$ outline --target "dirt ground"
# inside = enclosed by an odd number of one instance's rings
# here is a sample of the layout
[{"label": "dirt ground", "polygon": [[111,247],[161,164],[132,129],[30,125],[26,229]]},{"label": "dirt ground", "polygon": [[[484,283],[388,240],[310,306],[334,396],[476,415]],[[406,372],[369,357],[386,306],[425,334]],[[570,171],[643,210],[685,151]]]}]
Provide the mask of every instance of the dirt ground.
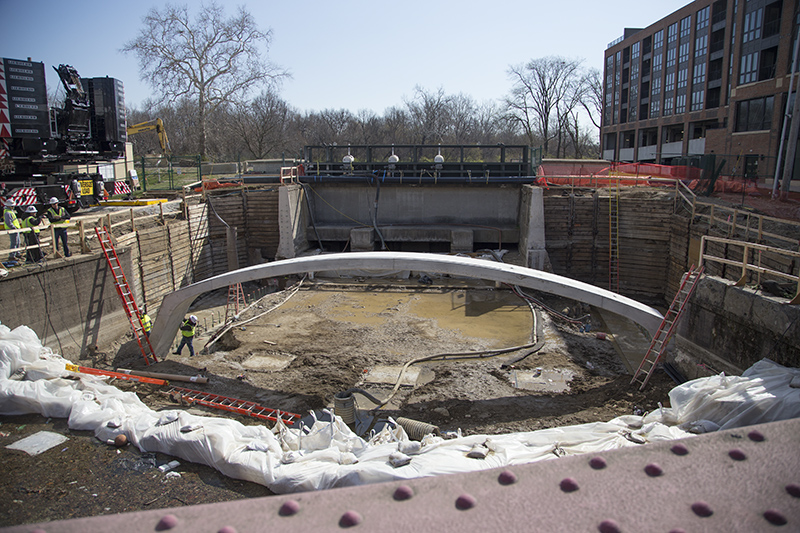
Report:
[{"label": "dirt ground", "polygon": [[[265,295],[240,315],[237,325],[221,336],[216,326],[225,315],[226,293],[205,295],[191,310],[205,327],[194,341],[198,353],[214,334],[217,341],[191,359],[186,350],[147,367],[147,371],[191,375],[202,373],[210,379],[208,385],[172,382],[176,385],[241,399],[304,416],[310,411],[333,406],[333,395],[357,386],[381,400],[391,394],[397,374],[381,380],[378,370],[386,366],[398,368],[411,359],[438,354],[469,354],[509,347],[528,346],[499,356],[410,365],[406,382],[377,417],[404,417],[438,426],[442,432],[461,430],[463,434],[497,434],[608,420],[620,415],[654,410],[660,402],[668,406],[668,392],[675,384],[662,371],[655,374],[644,393],[630,386],[630,376],[608,335],[602,340],[602,324],[594,316],[589,331],[547,312],[538,312],[542,334],[536,347],[531,348],[534,319],[528,304],[509,290],[482,282],[448,279],[420,280],[328,279],[279,281],[288,288]],[[0,456],[5,474],[0,482],[0,498],[6,503],[0,510],[0,526],[232,500],[271,495],[267,487],[226,478],[209,467],[183,462],[176,470],[181,477],[169,477],[154,468],[174,458],[160,454],[141,453],[132,446],[118,449],[97,441],[90,432],[70,431],[65,420],[52,420],[36,415],[0,417]],[[116,381],[117,387],[135,391],[154,410],[184,408],[201,415],[233,417],[248,425],[265,422],[219,410],[178,405],[158,386]],[[146,369],[136,343],[130,339],[77,363],[98,368]],[[43,429],[68,436],[67,442],[34,457],[5,446]],[[590,311],[575,303],[543,294],[534,295],[552,309],[576,318]],[[357,407],[366,410],[373,406],[356,394]],[[245,287],[246,291],[266,293],[266,287]]]}]

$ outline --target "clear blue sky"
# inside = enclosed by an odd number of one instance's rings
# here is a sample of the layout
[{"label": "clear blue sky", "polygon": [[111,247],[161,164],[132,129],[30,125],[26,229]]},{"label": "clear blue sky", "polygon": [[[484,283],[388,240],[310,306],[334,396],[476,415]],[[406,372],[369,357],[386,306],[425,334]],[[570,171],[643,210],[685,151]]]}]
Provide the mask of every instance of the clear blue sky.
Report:
[{"label": "clear blue sky", "polygon": [[[584,61],[584,65],[602,70],[603,52],[609,43],[622,35],[624,27],[645,27],[691,2],[684,0],[565,0],[550,2],[526,0],[406,0],[390,3],[377,0],[355,0],[290,2],[286,0],[252,0],[248,2],[220,2],[232,16],[235,5],[244,5],[262,30],[271,29],[274,37],[267,58],[290,71],[293,77],[282,84],[281,97],[300,111],[330,109],[371,110],[379,114],[413,96],[415,85],[433,91],[441,87],[449,94],[465,93],[480,102],[502,98],[510,90],[507,68],[534,58],[556,55]],[[63,63],[73,65],[82,77],[110,76],[123,81],[128,107],[137,107],[152,94],[149,86],[140,81],[136,57],[120,53],[120,48],[139,33],[144,15],[152,8],[161,9],[165,2],[100,0],[0,0],[0,56],[44,62],[51,93],[60,83],[53,67]],[[196,0],[173,3],[200,6]]]}]

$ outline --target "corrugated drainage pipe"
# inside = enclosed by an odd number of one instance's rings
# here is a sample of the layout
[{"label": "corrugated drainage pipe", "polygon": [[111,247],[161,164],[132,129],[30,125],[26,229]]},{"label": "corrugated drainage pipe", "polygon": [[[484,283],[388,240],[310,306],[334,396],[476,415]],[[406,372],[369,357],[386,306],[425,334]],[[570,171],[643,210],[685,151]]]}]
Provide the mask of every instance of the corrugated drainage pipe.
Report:
[{"label": "corrugated drainage pipe", "polygon": [[334,411],[335,415],[341,417],[344,422],[350,427],[354,426],[355,422],[355,400],[352,393],[346,391],[344,392],[336,393],[334,397]]},{"label": "corrugated drainage pipe", "polygon": [[431,424],[406,418],[402,417],[398,417],[396,421],[407,433],[410,439],[420,441],[427,435],[430,434],[439,435],[440,433],[439,427]]}]

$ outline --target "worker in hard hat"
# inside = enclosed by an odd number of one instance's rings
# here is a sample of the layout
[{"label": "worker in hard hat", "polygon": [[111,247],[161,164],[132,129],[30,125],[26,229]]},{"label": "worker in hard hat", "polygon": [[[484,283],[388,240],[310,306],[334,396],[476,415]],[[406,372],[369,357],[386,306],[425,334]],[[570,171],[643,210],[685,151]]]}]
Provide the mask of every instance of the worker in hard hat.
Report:
[{"label": "worker in hard hat", "polygon": [[176,355],[180,355],[184,345],[188,347],[191,358],[195,355],[192,342],[196,331],[197,322],[197,318],[195,315],[191,315],[181,324],[180,330],[182,338],[176,350],[173,354]]},{"label": "worker in hard hat", "polygon": [[[4,207],[4,223],[6,229],[20,229],[23,228],[17,215],[15,199],[11,198],[6,200]],[[8,262],[14,262],[20,259],[21,253],[15,249],[20,248],[20,234],[16,232],[9,233],[10,241],[10,247],[12,250],[9,254]]]},{"label": "worker in hard hat", "polygon": [[145,308],[144,311],[140,316],[141,323],[145,334],[148,339],[152,328],[152,321],[147,312]]},{"label": "worker in hard hat", "polygon": [[70,218],[70,214],[63,206],[59,206],[59,200],[55,197],[51,197],[49,201],[50,206],[46,213],[50,223],[54,226],[55,242],[56,249],[58,250],[59,241],[61,241],[63,252],[65,257],[70,257],[70,253],[68,245],[67,228]]},{"label": "worker in hard hat", "polygon": [[37,263],[43,259],[43,255],[40,248],[39,235],[39,226],[41,219],[35,206],[30,205],[25,208],[25,215],[21,226],[29,231],[24,232],[26,243],[26,262],[31,263]]}]

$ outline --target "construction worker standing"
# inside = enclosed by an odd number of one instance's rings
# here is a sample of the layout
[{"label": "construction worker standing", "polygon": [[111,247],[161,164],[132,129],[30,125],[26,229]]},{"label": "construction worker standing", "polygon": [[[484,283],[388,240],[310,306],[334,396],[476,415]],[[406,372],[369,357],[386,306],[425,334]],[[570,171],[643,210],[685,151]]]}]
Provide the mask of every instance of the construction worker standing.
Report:
[{"label": "construction worker standing", "polygon": [[195,355],[192,342],[195,334],[197,323],[197,317],[194,315],[190,315],[182,324],[180,328],[182,338],[177,349],[173,354],[176,355],[180,355],[184,345],[188,346],[190,355],[191,358]]},{"label": "construction worker standing", "polygon": [[67,240],[67,230],[66,226],[69,222],[70,218],[69,212],[63,207],[59,206],[59,201],[55,196],[49,199],[50,208],[46,212],[47,217],[54,227],[56,249],[58,249],[58,242],[61,241],[65,258],[70,256]]},{"label": "construction worker standing", "polygon": [[145,310],[143,314],[140,317],[143,328],[145,334],[149,339],[150,332],[152,327],[152,323],[151,319]]},{"label": "construction worker standing", "polygon": [[[22,227],[16,212],[16,204],[14,199],[8,199],[4,206],[4,223],[6,229],[21,229]],[[20,234],[16,232],[12,233],[9,233],[10,241],[10,246],[12,250],[20,247]],[[8,261],[11,262],[17,261],[21,255],[19,251],[11,251],[9,255]]]},{"label": "construction worker standing", "polygon": [[31,263],[36,263],[42,260],[43,255],[39,246],[39,225],[41,221],[35,206],[29,205],[25,210],[25,217],[22,223],[22,227],[29,229],[25,233],[25,237],[27,249],[26,252],[26,262]]}]

